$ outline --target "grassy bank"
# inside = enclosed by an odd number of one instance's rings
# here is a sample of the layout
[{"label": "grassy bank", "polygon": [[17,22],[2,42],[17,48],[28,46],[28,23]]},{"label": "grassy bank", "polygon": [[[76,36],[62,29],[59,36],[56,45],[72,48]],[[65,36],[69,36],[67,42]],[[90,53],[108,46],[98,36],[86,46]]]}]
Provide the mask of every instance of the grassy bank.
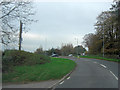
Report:
[{"label": "grassy bank", "polygon": [[2,71],[5,72],[12,72],[15,67],[15,66],[19,66],[28,65],[30,66],[38,64],[44,64],[50,62],[50,57],[47,56],[34,53],[26,52],[26,51],[12,50],[8,50],[4,51],[2,58]]},{"label": "grassy bank", "polygon": [[51,62],[50,63],[42,64],[40,66],[40,64],[29,66],[26,65],[22,66],[16,66],[14,67],[14,71],[12,72],[7,73],[3,73],[3,83],[10,82],[20,82],[24,83],[34,81],[39,81],[48,80],[55,79],[59,79],[61,78],[72,70],[74,69],[75,65],[76,65],[74,61],[66,59],[58,58],[51,58]]},{"label": "grassy bank", "polygon": [[115,59],[107,58],[96,56],[79,56],[82,58],[89,58],[98,59],[111,61],[118,62],[120,62],[120,59]]}]

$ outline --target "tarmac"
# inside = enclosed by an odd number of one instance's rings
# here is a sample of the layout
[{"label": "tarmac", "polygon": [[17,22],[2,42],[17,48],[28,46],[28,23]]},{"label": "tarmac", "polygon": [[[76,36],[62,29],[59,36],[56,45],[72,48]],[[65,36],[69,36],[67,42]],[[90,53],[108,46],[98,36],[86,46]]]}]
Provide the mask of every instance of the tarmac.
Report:
[{"label": "tarmac", "polygon": [[9,83],[2,84],[2,88],[50,88],[56,83],[60,81],[58,80],[51,80],[47,81],[35,82],[33,82],[25,84],[9,84],[11,83],[7,84]]}]

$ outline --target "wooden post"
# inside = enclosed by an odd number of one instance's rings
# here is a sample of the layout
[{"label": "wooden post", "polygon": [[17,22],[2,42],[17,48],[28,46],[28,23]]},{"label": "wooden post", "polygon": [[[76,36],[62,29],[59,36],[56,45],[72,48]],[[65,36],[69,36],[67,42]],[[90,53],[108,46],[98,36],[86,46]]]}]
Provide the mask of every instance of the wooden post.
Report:
[{"label": "wooden post", "polygon": [[120,59],[120,47],[119,49],[120,41],[120,1],[118,1],[118,6],[117,4],[118,12],[118,49],[119,47],[118,53]]},{"label": "wooden post", "polygon": [[22,23],[20,19],[20,26],[19,39],[19,50],[21,50],[21,46],[22,38]]}]

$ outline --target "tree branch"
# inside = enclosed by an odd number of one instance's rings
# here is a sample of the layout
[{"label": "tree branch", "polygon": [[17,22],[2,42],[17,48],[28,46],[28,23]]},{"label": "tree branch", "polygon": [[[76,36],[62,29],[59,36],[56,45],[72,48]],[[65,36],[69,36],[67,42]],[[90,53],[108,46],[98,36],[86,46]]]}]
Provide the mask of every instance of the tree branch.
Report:
[{"label": "tree branch", "polygon": [[1,19],[8,15],[14,10],[18,7],[16,6],[13,8],[6,14],[1,17],[0,18]]}]

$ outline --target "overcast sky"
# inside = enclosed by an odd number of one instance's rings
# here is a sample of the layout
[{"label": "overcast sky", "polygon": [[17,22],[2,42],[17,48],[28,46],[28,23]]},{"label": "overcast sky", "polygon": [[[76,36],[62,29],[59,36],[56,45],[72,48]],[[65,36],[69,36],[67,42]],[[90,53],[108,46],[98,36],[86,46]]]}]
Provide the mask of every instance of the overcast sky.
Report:
[{"label": "overcast sky", "polygon": [[49,0],[45,0],[45,2],[34,2],[34,8],[36,12],[36,15],[33,17],[38,20],[40,20],[36,23],[34,23],[30,25],[30,29],[32,29],[26,33],[23,33],[23,38],[22,49],[27,51],[31,51],[34,52],[37,48],[42,47],[43,47],[44,50],[49,49],[53,47],[53,48],[60,47],[64,42],[64,44],[71,43],[75,46],[77,45],[77,41],[76,38],[78,38],[78,42],[80,46],[81,45],[83,40],[84,35],[89,33],[93,33],[95,32],[94,25],[96,22],[96,17],[103,11],[109,10],[110,6],[111,8],[112,0],[110,0],[106,2],[96,2],[93,0],[91,1],[93,2],[87,2],[89,1],[85,0],[85,2],[46,2]]}]

